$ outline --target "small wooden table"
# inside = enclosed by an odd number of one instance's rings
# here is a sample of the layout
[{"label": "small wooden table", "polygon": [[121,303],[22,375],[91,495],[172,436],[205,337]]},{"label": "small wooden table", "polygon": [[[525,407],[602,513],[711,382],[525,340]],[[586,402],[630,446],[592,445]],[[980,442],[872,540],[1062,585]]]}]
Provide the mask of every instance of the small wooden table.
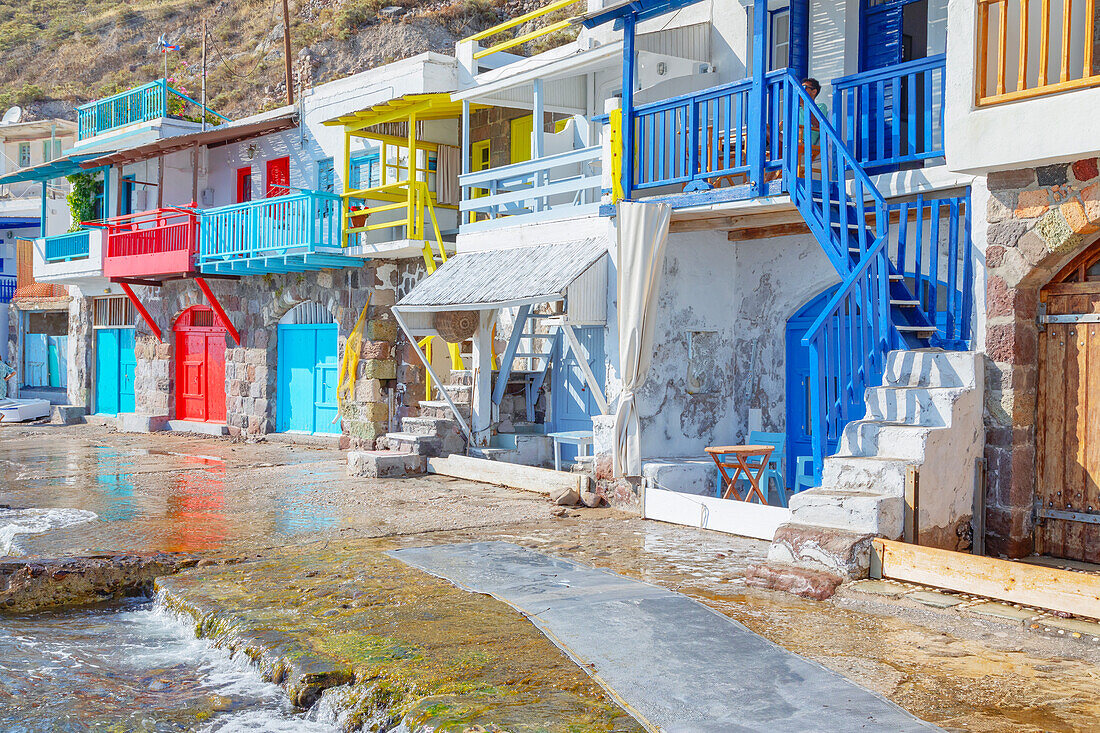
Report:
[{"label": "small wooden table", "polygon": [[555,470],[561,470],[561,443],[576,445],[578,448],[578,457],[585,456],[588,454],[588,448],[593,442],[593,431],[577,430],[579,431],[570,431],[554,432],[546,434],[553,440]]},{"label": "small wooden table", "polygon": [[[725,446],[707,447],[705,450],[715,462],[722,476],[725,487],[722,498],[729,498],[732,493],[737,500],[751,501],[754,492],[763,504],[768,505],[768,500],[761,490],[759,483],[767,467],[771,453],[775,450],[774,446],[764,445],[742,445],[740,446]],[[736,491],[736,482],[743,472],[750,485],[744,498]],[[758,465],[748,463],[749,459],[759,457],[760,461]],[[724,456],[733,456],[733,462],[724,461]],[[727,468],[734,468],[732,477],[726,472]],[[755,467],[756,473],[751,472]]]}]

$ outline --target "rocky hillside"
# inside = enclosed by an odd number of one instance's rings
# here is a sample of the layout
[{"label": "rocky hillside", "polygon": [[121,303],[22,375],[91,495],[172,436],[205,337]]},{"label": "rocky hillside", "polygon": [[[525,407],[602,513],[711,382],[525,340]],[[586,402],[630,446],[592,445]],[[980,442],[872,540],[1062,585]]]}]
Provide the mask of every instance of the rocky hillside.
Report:
[{"label": "rocky hillside", "polygon": [[[0,0],[0,109],[13,104],[23,105],[32,117],[53,115],[72,116],[73,106],[161,77],[164,59],[157,49],[157,38],[162,35],[182,49],[169,54],[169,78],[197,98],[200,87],[202,20],[206,18],[208,34],[207,89],[212,108],[234,118],[280,104],[283,94],[282,0]],[[290,0],[291,29],[295,71],[314,85],[429,50],[452,53],[456,40],[542,5],[541,0]]]}]

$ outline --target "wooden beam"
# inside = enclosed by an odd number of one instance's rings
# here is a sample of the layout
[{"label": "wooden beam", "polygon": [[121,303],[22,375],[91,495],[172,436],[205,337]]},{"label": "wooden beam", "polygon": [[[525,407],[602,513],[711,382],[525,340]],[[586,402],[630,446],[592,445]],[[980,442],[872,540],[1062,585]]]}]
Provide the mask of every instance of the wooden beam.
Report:
[{"label": "wooden beam", "polygon": [[729,231],[727,235],[728,241],[735,242],[769,238],[783,236],[790,236],[810,233],[809,228],[803,223],[794,223],[763,227],[738,229],[733,231]]},{"label": "wooden beam", "polygon": [[129,284],[125,283],[119,283],[122,290],[127,297],[135,307],[158,340],[158,342],[163,342],[162,334],[161,330],[147,310],[139,300]]},{"label": "wooden beam", "polygon": [[208,285],[202,277],[196,277],[195,281],[206,298],[218,320],[238,345],[242,345],[241,338],[239,333],[230,320],[219,302]]},{"label": "wooden beam", "polygon": [[872,541],[872,567],[880,570],[879,577],[917,583],[1034,607],[1100,619],[1100,575],[1076,572],[914,545],[878,538]]},{"label": "wooden beam", "polygon": [[427,468],[430,473],[530,491],[548,495],[555,487],[581,488],[580,474],[524,465],[506,463],[453,454],[442,458],[429,458]]}]

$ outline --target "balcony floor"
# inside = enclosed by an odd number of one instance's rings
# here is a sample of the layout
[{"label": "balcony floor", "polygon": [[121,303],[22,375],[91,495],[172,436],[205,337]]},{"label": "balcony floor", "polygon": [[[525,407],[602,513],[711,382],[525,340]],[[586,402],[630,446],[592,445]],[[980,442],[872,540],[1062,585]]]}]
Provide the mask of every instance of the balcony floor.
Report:
[{"label": "balcony floor", "polygon": [[219,260],[209,260],[200,264],[200,270],[205,274],[234,275],[251,275],[301,272],[354,267],[362,267],[365,263],[365,259],[347,254],[338,249],[327,249],[322,251],[291,254],[265,255]]}]

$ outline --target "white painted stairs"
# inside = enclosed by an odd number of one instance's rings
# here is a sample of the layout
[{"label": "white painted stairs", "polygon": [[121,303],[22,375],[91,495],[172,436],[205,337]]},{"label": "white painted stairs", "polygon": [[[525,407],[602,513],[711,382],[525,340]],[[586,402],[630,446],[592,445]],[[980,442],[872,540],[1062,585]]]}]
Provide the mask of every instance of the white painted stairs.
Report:
[{"label": "white painted stairs", "polygon": [[974,352],[947,352],[933,348],[889,352],[882,386],[866,390],[866,418],[847,424],[836,453],[824,460],[822,486],[796,494],[790,499],[791,520],[777,532],[768,561],[821,568],[848,577],[862,569],[850,567],[854,558],[830,558],[823,542],[794,540],[816,537],[833,530],[854,537],[878,536],[899,540],[904,533],[906,473],[911,465],[920,472],[920,498],[918,526],[931,528],[955,524],[972,514],[975,461],[982,456],[984,445],[983,411],[984,369],[981,355]]},{"label": "white painted stairs", "polygon": [[[426,472],[428,458],[466,452],[466,440],[445,399],[419,401],[420,417],[402,417],[401,431],[387,433],[376,441],[377,450],[350,452],[348,458],[348,475],[381,478],[398,477]],[[452,371],[449,385],[444,386],[460,413],[468,422],[471,410],[472,378],[470,371]]]}]

